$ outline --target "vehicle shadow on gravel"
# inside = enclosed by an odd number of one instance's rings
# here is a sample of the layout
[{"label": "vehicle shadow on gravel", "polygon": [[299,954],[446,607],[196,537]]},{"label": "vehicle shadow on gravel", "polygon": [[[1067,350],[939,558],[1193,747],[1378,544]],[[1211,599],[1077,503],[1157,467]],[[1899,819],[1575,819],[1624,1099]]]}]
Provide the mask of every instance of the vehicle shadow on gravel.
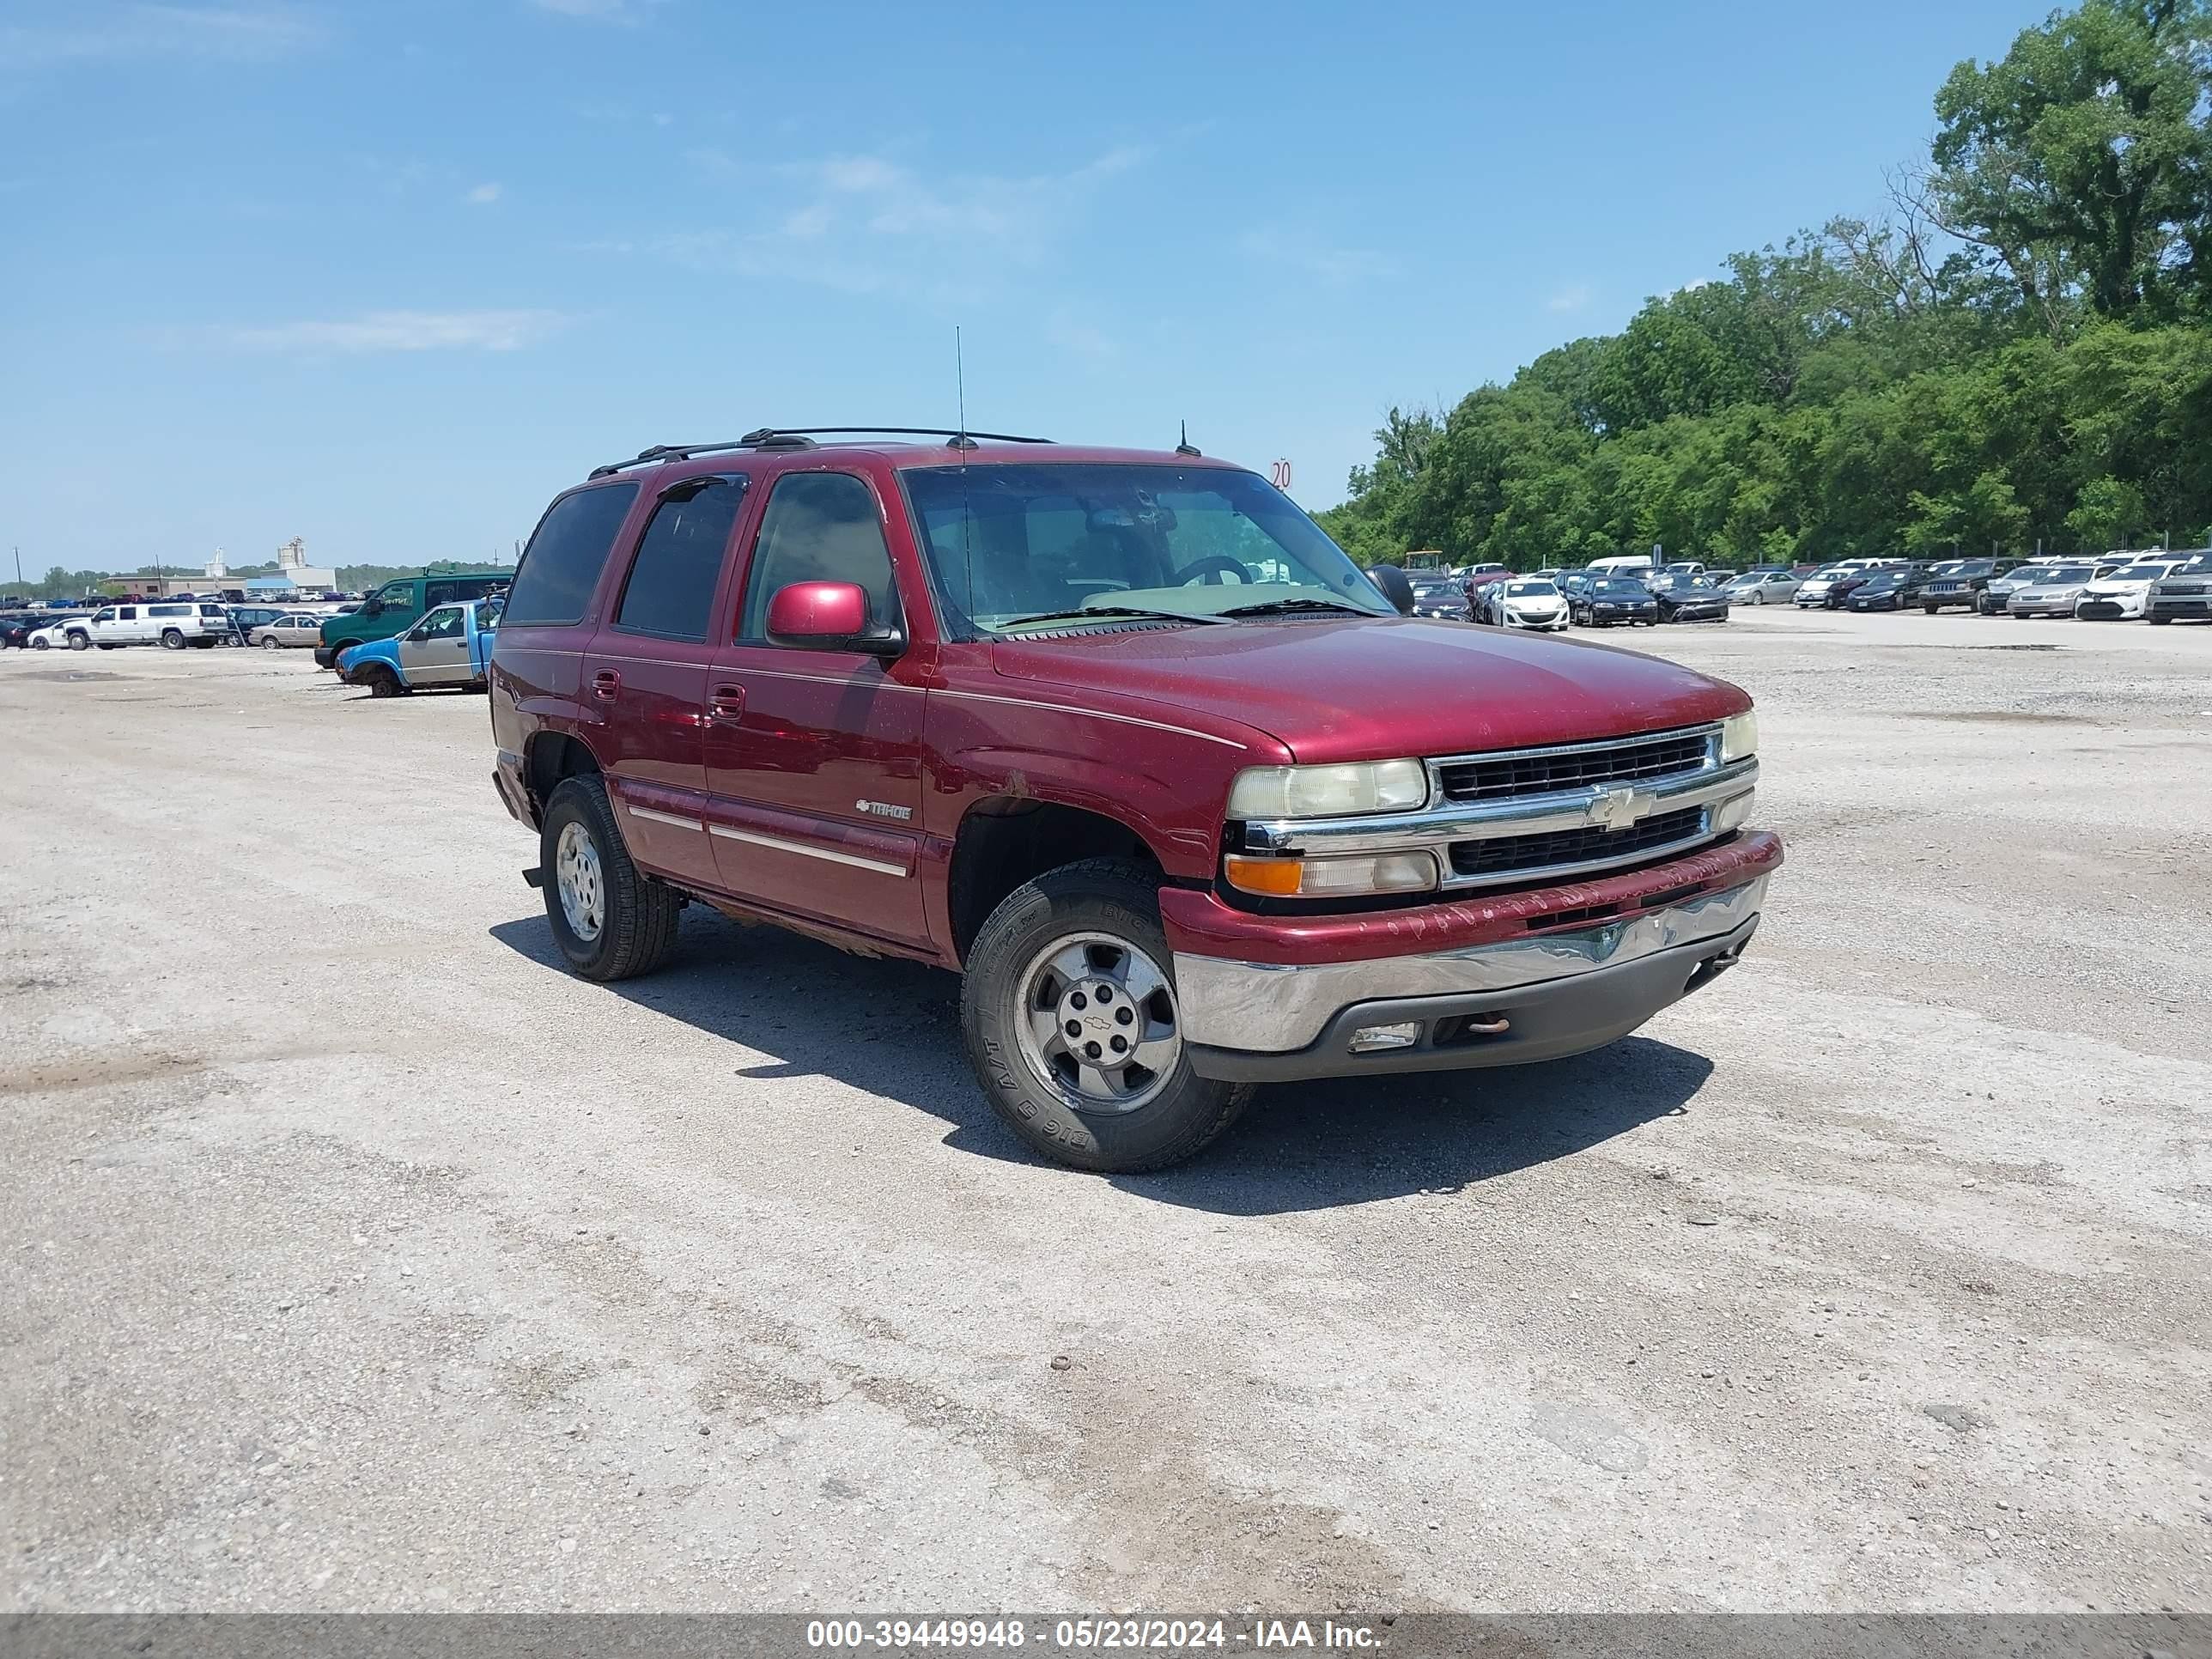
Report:
[{"label": "vehicle shadow on gravel", "polygon": [[[1117,1188],[1143,1198],[1223,1214],[1255,1215],[1342,1206],[1465,1187],[1589,1149],[1657,1118],[1682,1113],[1713,1070],[1705,1058],[1652,1038],[1632,1036],[1595,1054],[1526,1067],[1308,1082],[1263,1087],[1236,1127],[1195,1160],[1157,1174],[1106,1177]],[[860,959],[775,927],[745,927],[696,905],[684,914],[676,954],[661,972],[603,988],[636,1006],[775,1059],[735,1070],[750,1082],[821,1075],[927,1112],[953,1127],[945,1144],[983,1157],[1039,1162],[996,1118],[975,1084],[960,1046],[957,979],[910,961]],[[567,975],[542,914],[491,927],[492,938],[549,972]]]}]

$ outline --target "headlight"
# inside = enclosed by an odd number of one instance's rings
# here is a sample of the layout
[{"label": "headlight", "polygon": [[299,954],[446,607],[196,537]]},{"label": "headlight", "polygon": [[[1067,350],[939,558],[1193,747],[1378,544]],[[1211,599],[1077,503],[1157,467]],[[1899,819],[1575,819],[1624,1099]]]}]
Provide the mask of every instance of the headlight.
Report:
[{"label": "headlight", "polygon": [[1759,738],[1755,712],[1747,710],[1726,720],[1722,727],[1722,760],[1724,764],[1755,755]]},{"label": "headlight", "polygon": [[1249,769],[1239,774],[1232,784],[1226,816],[1237,820],[1348,816],[1415,809],[1426,804],[1429,786],[1426,769],[1419,761],[1408,759],[1366,763]]},{"label": "headlight", "polygon": [[1229,885],[1241,891],[1271,897],[1303,898],[1340,897],[1431,890],[1438,884],[1438,867],[1433,854],[1425,852],[1312,859],[1229,854],[1224,860],[1224,872]]}]

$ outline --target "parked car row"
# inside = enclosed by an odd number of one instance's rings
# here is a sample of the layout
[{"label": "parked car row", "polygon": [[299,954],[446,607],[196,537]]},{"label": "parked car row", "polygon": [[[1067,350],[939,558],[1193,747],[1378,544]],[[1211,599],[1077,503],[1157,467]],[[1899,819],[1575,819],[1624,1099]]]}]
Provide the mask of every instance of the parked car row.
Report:
[{"label": "parked car row", "polygon": [[1921,610],[1930,616],[1954,605],[1988,615],[2168,623],[2180,618],[2212,619],[2212,549],[2174,553],[2126,554],[2036,562],[1995,559],[1939,562],[1851,561],[1825,568],[1803,580],[1794,598],[1799,608],[1847,609],[1857,611]]},{"label": "parked car row", "polygon": [[0,613],[0,646],[33,649],[111,649],[130,645],[157,645],[173,649],[251,645],[270,648],[317,645],[329,611],[180,600],[116,604],[61,612],[27,610]]},{"label": "parked car row", "polygon": [[1413,616],[1530,631],[1559,632],[1573,626],[1597,627],[1726,620],[1740,590],[1713,582],[1702,563],[1688,562],[1661,568],[1623,559],[1606,559],[1582,569],[1546,568],[1529,573],[1513,573],[1501,565],[1481,564],[1449,571],[1420,571],[1407,574]]}]

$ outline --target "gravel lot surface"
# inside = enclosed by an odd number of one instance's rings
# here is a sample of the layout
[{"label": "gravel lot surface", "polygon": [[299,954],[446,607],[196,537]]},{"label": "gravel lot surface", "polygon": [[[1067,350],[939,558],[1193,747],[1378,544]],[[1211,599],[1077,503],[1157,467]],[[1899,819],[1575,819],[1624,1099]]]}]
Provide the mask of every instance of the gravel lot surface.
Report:
[{"label": "gravel lot surface", "polygon": [[1036,1164],[991,1119],[957,1050],[953,979],[688,912],[675,965],[614,990],[560,972],[525,867],[536,847],[496,802],[481,697],[373,702],[287,653],[6,654],[0,671],[9,784],[0,798],[0,1608],[1089,1608],[1940,1609],[2212,1607],[2211,1018],[2212,629],[1772,612],[1617,638],[1731,677],[1760,700],[1765,810],[1790,852],[1746,965],[1607,1052],[1523,1071],[1275,1088],[1201,1161],[1157,1176],[1102,1180]]}]

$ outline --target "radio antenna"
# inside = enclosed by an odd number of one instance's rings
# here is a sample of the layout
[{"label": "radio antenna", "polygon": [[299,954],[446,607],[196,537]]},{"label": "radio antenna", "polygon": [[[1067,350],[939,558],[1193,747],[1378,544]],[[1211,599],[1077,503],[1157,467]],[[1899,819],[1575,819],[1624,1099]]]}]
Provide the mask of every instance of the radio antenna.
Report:
[{"label": "radio antenna", "polygon": [[956,361],[956,382],[957,409],[957,430],[948,446],[957,450],[971,450],[978,447],[967,434],[964,410],[964,367],[960,326],[956,324],[955,333]]}]

